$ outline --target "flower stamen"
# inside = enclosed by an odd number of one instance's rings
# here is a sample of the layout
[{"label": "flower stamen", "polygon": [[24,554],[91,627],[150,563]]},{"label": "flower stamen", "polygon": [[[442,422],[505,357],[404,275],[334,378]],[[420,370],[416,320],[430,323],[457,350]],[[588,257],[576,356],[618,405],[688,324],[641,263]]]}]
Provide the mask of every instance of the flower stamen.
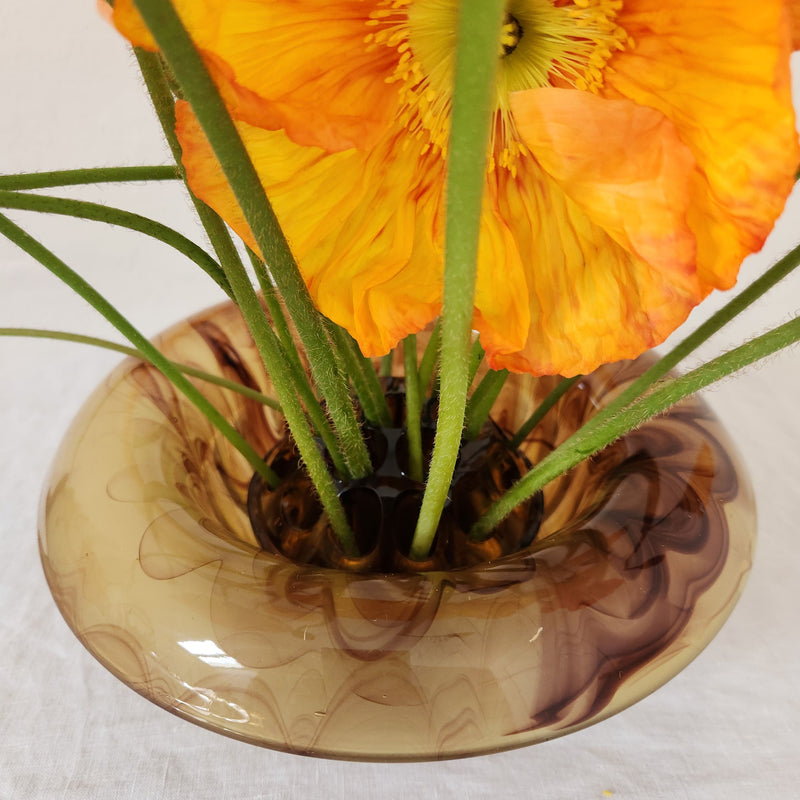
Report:
[{"label": "flower stamen", "polygon": [[517,19],[506,10],[504,20],[501,31],[500,48],[500,58],[510,55],[514,52],[524,34],[524,30]]},{"label": "flower stamen", "polygon": [[[633,45],[631,38],[616,21],[623,0],[509,0],[498,46],[498,57],[501,61],[497,79],[496,104],[497,118],[493,127],[489,169],[499,166],[514,172],[516,159],[525,153],[510,112],[510,96],[513,92],[548,86],[560,86],[598,93],[603,85],[607,64],[614,54]],[[365,42],[369,48],[386,47],[397,51],[396,67],[387,81],[398,85],[400,104],[397,121],[412,136],[424,141],[424,150],[432,148],[445,156],[448,138],[459,0],[384,0],[370,15]]]}]

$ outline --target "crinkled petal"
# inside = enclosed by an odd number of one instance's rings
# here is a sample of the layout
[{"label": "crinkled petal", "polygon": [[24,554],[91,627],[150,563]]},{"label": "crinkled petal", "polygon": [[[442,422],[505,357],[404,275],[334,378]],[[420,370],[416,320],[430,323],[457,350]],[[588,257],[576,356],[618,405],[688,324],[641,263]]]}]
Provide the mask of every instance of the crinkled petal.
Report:
[{"label": "crinkled petal", "polygon": [[[233,116],[250,124],[272,130],[284,129],[295,142],[335,152],[353,147],[365,149],[374,145],[389,127],[397,107],[397,89],[387,82],[398,56],[387,48],[369,48],[363,40],[370,30],[367,23],[376,3],[357,0],[176,0],[175,7],[210,67]],[[154,44],[130,0],[117,0],[114,13],[117,26],[133,43],[153,49]]]},{"label": "crinkled petal", "polygon": [[571,374],[587,372],[604,362],[634,356],[664,339],[706,293],[696,276],[694,236],[685,223],[695,159],[678,137],[674,126],[660,113],[625,100],[607,100],[576,90],[545,88],[512,95],[513,119],[530,155],[521,160],[517,177],[497,172],[492,196],[499,220],[504,220],[514,240],[503,248],[527,268],[527,324],[522,345],[514,347],[509,338],[511,314],[490,319],[486,311],[495,303],[492,285],[475,298],[481,314],[479,330],[491,364],[519,371]]},{"label": "crinkled petal", "polygon": [[[367,154],[354,150],[330,154],[316,148],[298,146],[281,132],[266,131],[240,122],[238,127],[300,267],[311,294],[321,312],[350,331],[366,356],[385,354],[406,334],[422,329],[439,312],[442,280],[438,244],[432,237],[439,211],[435,188],[440,184],[442,165],[425,165],[417,147],[402,148],[393,138]],[[192,189],[227,221],[250,246],[257,249],[254,239],[203,134],[186,103],[178,103],[178,133],[184,152],[183,160]]]},{"label": "crinkled petal", "polygon": [[602,363],[635,356],[664,340],[687,316],[692,307],[704,296],[706,290],[679,262],[674,269],[654,267],[620,244],[550,177],[530,157],[520,161],[516,177],[507,179],[497,198],[499,214],[512,229],[520,259],[527,266],[530,325],[523,346],[515,351],[507,349],[503,328],[481,328],[481,339],[491,366],[519,372],[572,375],[586,373]]},{"label": "crinkled petal", "polygon": [[[759,248],[783,207],[800,157],[791,103],[788,58],[800,0],[624,0],[614,21],[635,41],[602,66],[600,97],[573,89],[532,89],[511,98],[513,122],[526,144],[513,175],[500,167],[487,175],[474,319],[491,364],[519,371],[571,374],[588,371],[601,363],[635,355],[662,341],[712,288],[732,285],[743,257]],[[242,132],[318,307],[352,332],[367,355],[385,353],[399,338],[424,326],[438,310],[441,296],[444,163],[417,139],[391,126],[410,111],[399,107],[393,76],[400,53],[392,47],[375,48],[365,35],[379,0],[175,0]],[[232,195],[191,115],[181,106],[180,128],[191,184],[250,244],[254,243]],[[118,23],[136,43],[147,45],[147,32],[137,27],[130,0],[117,0]]]},{"label": "crinkled petal", "polygon": [[789,65],[790,36],[783,3],[778,0],[674,0],[666,5],[662,0],[626,0],[616,20],[635,41],[635,46],[611,58],[606,76],[605,96],[623,96],[660,111],[674,123],[682,140],[688,145],[697,160],[689,222],[698,242],[697,264],[701,280],[720,289],[732,286],[742,259],[762,246],[790,191],[800,155],[792,105]]},{"label": "crinkled petal", "polygon": [[694,280],[695,240],[686,223],[691,176],[695,168],[694,157],[678,136],[675,126],[661,113],[626,100],[607,100],[592,94],[568,89],[544,88],[514,94],[511,101],[515,124],[527,148],[538,163],[568,197],[586,212],[588,217],[622,247],[661,271],[673,281]]},{"label": "crinkled petal", "polygon": [[[473,326],[478,331],[492,331],[490,350],[517,351],[524,346],[530,326],[530,314],[528,298],[529,290],[525,267],[517,245],[511,223],[505,220],[498,207],[496,173],[491,173],[483,202],[476,281],[475,302]],[[486,337],[482,336],[482,347],[487,348]]]}]

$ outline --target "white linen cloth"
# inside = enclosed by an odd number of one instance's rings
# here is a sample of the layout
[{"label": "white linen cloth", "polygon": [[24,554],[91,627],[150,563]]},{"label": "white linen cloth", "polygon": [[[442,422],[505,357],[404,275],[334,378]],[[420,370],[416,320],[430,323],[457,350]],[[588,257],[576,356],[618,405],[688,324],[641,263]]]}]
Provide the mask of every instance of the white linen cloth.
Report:
[{"label": "white linen cloth", "polygon": [[[49,596],[37,557],[36,522],[40,490],[55,449],[83,399],[119,359],[114,354],[65,343],[0,339],[0,697],[0,800],[58,799],[63,800],[207,798],[437,798],[647,799],[790,798],[800,797],[800,642],[796,610],[800,605],[800,438],[798,349],[786,352],[708,392],[708,399],[733,435],[752,474],[758,501],[760,536],[755,566],[742,600],[722,632],[693,664],[658,692],[614,718],[568,737],[509,753],[436,764],[358,764],[293,757],[229,740],[180,720],[136,695],[102,668],[71,635]],[[93,2],[2,3],[0,19],[0,173],[107,165],[167,163],[160,134],[126,45],[96,15]],[[10,214],[110,297],[148,335],[221,298],[215,286],[183,258],[154,240],[98,224],[15,212]],[[0,325],[58,328],[120,339],[95,313],[26,255],[0,240]],[[64,190],[70,196],[107,201],[157,217],[197,237],[188,204],[176,185],[153,184]],[[786,319],[800,306],[800,277],[796,275],[701,351],[704,358]],[[796,193],[764,253],[748,260],[742,272],[742,285],[800,240],[800,196]],[[724,301],[718,296],[691,316],[690,329]]]}]

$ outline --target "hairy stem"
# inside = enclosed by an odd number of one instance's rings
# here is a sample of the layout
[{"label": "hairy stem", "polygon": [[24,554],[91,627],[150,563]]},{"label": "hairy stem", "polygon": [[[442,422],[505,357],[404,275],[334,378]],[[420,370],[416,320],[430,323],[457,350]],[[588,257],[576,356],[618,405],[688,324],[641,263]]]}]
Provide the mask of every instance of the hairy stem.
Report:
[{"label": "hairy stem", "polygon": [[386,378],[390,377],[392,373],[394,351],[391,351],[383,356],[380,361],[379,372],[378,370],[379,377]]},{"label": "hairy stem", "polygon": [[175,180],[181,178],[175,166],[127,166],[125,167],[113,167],[91,168],[16,174],[12,175],[0,175],[0,190],[29,190],[74,185],[90,184]]},{"label": "hairy stem", "polygon": [[471,395],[467,405],[464,438],[470,440],[477,438],[488,418],[492,408],[509,375],[508,371],[504,369],[499,371],[489,370]]},{"label": "hairy stem", "polygon": [[429,388],[432,376],[438,360],[441,337],[441,319],[437,319],[419,365],[419,382],[422,393],[425,394]]},{"label": "hairy stem", "polygon": [[532,496],[549,482],[643,423],[686,397],[766,356],[800,340],[800,316],[790,321],[718,357],[683,376],[668,380],[652,388],[647,394],[598,424],[596,416],[548,455],[520,480],[477,521],[470,532],[470,538],[481,540],[489,536],[493,528],[519,504]]},{"label": "hairy stem", "polygon": [[233,297],[225,275],[220,266],[205,250],[175,230],[153,219],[120,209],[100,204],[64,198],[13,192],[0,190],[0,208],[8,208],[69,216],[77,218],[101,222],[134,230],[161,241],[179,251],[206,272],[228,296]]},{"label": "hairy stem", "polygon": [[[100,338],[60,331],[26,328],[0,328],[0,336],[48,339],[89,345],[116,352],[134,358],[152,363],[140,350]],[[283,411],[277,401],[247,386],[181,363],[169,361],[175,368],[184,374],[235,392],[279,412]]]},{"label": "hairy stem", "polygon": [[437,431],[427,484],[411,549],[411,558],[423,559],[430,551],[447,497],[460,447],[469,381],[469,350],[474,301],[480,220],[499,38],[504,7],[504,0],[463,0],[459,14],[446,195],[445,260],[440,372],[441,394]]},{"label": "hairy stem", "polygon": [[[216,213],[196,196],[189,185],[181,162],[182,148],[175,132],[175,100],[169,76],[159,55],[137,48],[134,52],[166,140],[203,227],[220,261],[227,265],[227,272],[232,269],[243,270],[244,266],[226,225]],[[337,471],[347,477],[347,469],[334,433],[311,388],[293,345],[288,345],[286,341],[291,339],[282,316],[276,314],[274,307],[271,311],[273,322],[292,370],[292,380],[314,427],[325,443]],[[262,291],[268,304],[269,299],[262,283]],[[283,320],[285,330],[279,327]],[[255,267],[257,261],[251,258]],[[257,275],[261,283],[262,276]]]},{"label": "hairy stem", "polygon": [[468,387],[472,384],[484,358],[485,353],[478,337],[473,343],[470,351],[469,358]]},{"label": "hairy stem", "polygon": [[235,195],[265,261],[270,267],[275,282],[304,345],[315,382],[325,399],[351,473],[357,476],[369,474],[371,466],[345,380],[339,371],[320,316],[314,306],[296,263],[240,136],[198,52],[169,0],[134,0],[193,110]]},{"label": "hairy stem", "polygon": [[548,395],[519,429],[509,443],[509,448],[514,449],[519,448],[529,434],[539,423],[549,411],[558,401],[574,384],[580,380],[582,376],[578,375],[567,379],[562,379]]},{"label": "hairy stem", "polygon": [[182,163],[182,148],[176,134],[175,100],[170,81],[160,55],[134,47],[134,53],[167,143],[176,165],[176,169],[183,182],[201,223],[219,259],[232,257],[239,258],[238,254],[225,224],[214,211],[195,195],[188,183]]},{"label": "hairy stem", "polygon": [[417,352],[416,335],[412,335],[406,337],[403,344],[405,375],[406,405],[406,431],[408,444],[409,462],[409,475],[414,480],[420,482],[424,480],[421,428],[421,421],[422,401],[417,360]]},{"label": "hairy stem", "polygon": [[304,405],[309,418],[317,433],[323,441],[338,473],[345,478],[351,478],[338,440],[328,418],[314,393],[299,355],[274,287],[263,262],[253,253],[248,251],[271,321],[279,342],[296,391]]},{"label": "hairy stem", "polygon": [[331,338],[341,357],[367,420],[374,425],[388,427],[391,423],[391,417],[384,393],[371,360],[363,356],[357,344],[347,331],[331,321],[328,325]]},{"label": "hairy stem", "polygon": [[38,261],[91,305],[140,351],[180,391],[190,400],[247,460],[256,472],[262,475],[270,485],[275,486],[279,483],[279,478],[263,461],[243,437],[177,368],[108,301],[64,262],[5,216],[0,213],[0,233]]},{"label": "hairy stem", "polygon": [[[244,265],[224,223],[217,214],[196,197],[187,183],[187,187],[201,221],[216,251],[226,276],[231,284],[236,302],[244,316],[279,398],[299,452],[314,483],[333,529],[348,554],[356,554],[355,540],[323,459],[317,449],[291,375],[286,373],[280,342],[270,327],[247,275]],[[136,55],[168,143],[177,163],[181,164],[182,150],[174,130],[175,122],[174,96],[159,55],[136,49]],[[197,54],[170,5],[166,10],[168,20],[184,39],[190,53]],[[199,59],[201,72],[207,76],[204,67]],[[212,82],[212,94],[218,97]],[[316,406],[315,398],[310,407]],[[186,177],[181,166],[181,174]]]}]

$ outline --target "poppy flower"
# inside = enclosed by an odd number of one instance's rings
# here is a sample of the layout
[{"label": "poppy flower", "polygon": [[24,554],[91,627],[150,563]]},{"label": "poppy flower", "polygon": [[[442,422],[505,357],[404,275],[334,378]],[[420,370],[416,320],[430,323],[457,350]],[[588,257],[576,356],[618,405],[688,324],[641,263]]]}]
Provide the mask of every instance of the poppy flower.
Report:
[{"label": "poppy flower", "polygon": [[[711,290],[732,287],[742,259],[762,246],[790,191],[800,158],[791,97],[789,61],[800,3],[790,0],[508,0],[498,52],[499,67],[482,217],[474,321],[491,367],[538,374],[584,374],[604,362],[633,357],[664,340]],[[422,328],[440,312],[443,268],[444,195],[458,0],[175,0],[174,4],[205,59],[237,124],[320,311],[351,332],[367,356],[383,355],[403,337]],[[252,246],[254,240],[190,108],[179,104],[178,128],[191,187]],[[116,0],[115,24],[135,45],[155,47],[130,0]]]}]

